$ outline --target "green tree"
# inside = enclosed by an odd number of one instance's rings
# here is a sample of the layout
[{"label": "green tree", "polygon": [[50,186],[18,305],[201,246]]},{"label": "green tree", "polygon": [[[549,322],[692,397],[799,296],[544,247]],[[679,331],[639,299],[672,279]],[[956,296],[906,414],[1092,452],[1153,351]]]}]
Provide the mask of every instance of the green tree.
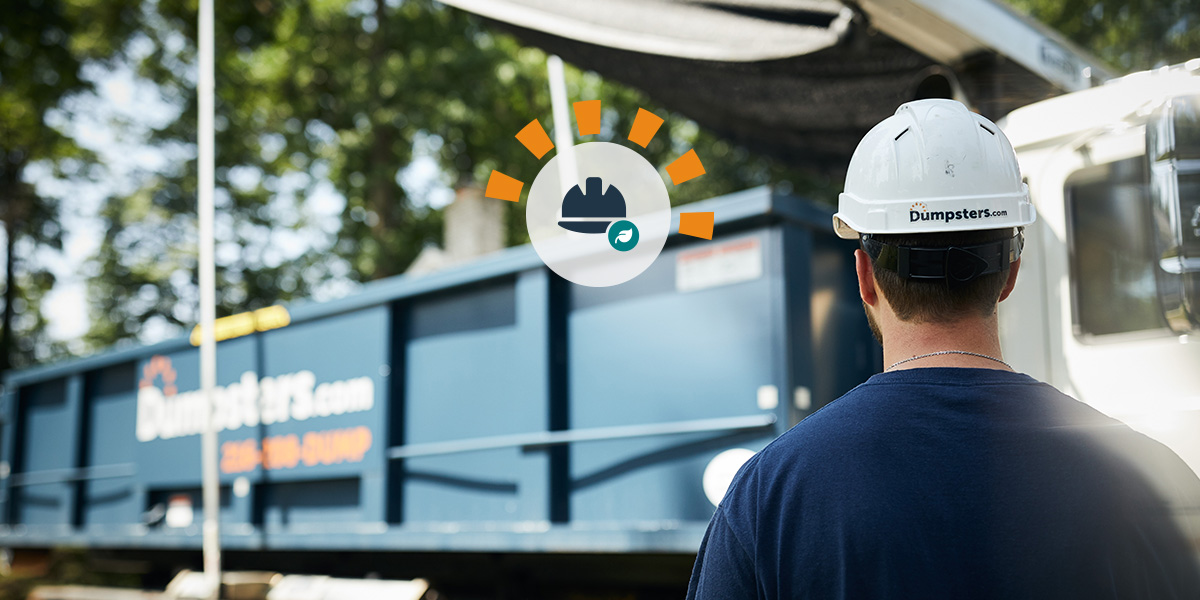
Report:
[{"label": "green tree", "polygon": [[[333,281],[360,282],[402,273],[425,245],[441,240],[441,213],[398,183],[398,174],[420,152],[431,153],[441,166],[444,183],[454,188],[484,184],[492,168],[529,182],[541,166],[513,137],[534,117],[549,126],[551,114],[544,53],[488,30],[475,16],[425,0],[354,2],[343,0],[232,3],[217,14],[218,313],[229,314],[312,295]],[[135,336],[152,320],[183,328],[195,322],[194,196],[195,101],[189,67],[194,61],[194,3],[183,0],[159,0],[145,30],[154,47],[140,62],[139,73],[156,83],[180,114],[152,138],[165,154],[183,154],[164,172],[148,174],[144,185],[131,195],[108,199],[102,211],[107,233],[89,283],[95,303],[89,341],[94,348]],[[607,83],[594,74],[568,70],[572,100],[601,98],[607,125],[599,140],[623,141],[639,106],[658,112],[668,120],[645,153],[654,165],[663,165],[693,146],[703,158],[710,174],[679,187],[672,201],[679,203],[768,182],[783,169],[701,132],[692,122],[661,110],[637,92]],[[337,224],[323,228],[312,219],[311,198],[325,185],[344,203]],[[509,244],[525,243],[523,205],[506,205]],[[298,235],[313,250],[284,256],[277,240]]]},{"label": "green tree", "polygon": [[1194,0],[1009,0],[1010,4],[1063,33],[1070,39],[1120,70],[1129,71],[1145,70],[1159,66],[1179,63],[1200,56],[1200,4]]},{"label": "green tree", "polygon": [[65,122],[72,118],[68,100],[92,89],[94,83],[83,76],[85,66],[119,59],[126,39],[135,29],[137,18],[135,0],[9,0],[0,23],[0,220],[4,221],[5,245],[4,309],[0,329],[0,371],[42,360],[62,349],[47,341],[45,316],[41,313],[41,300],[54,284],[54,278],[39,258],[40,253],[61,250],[60,199],[42,194],[27,180],[30,168],[42,168],[59,178],[87,178],[98,165],[96,157],[82,148],[50,122]]},{"label": "green tree", "polygon": [[[347,285],[402,273],[425,245],[441,240],[441,212],[398,182],[398,173],[422,153],[433,153],[449,186],[482,185],[493,168],[530,182],[541,165],[512,138],[532,118],[551,125],[544,53],[489,30],[482,20],[428,0],[258,0],[223,4],[217,15],[218,312],[225,315],[287,300],[345,292]],[[156,84],[179,116],[152,136],[151,142],[169,158],[170,168],[147,173],[135,193],[108,199],[102,211],[107,233],[90,279],[93,325],[87,340],[95,348],[138,335],[152,321],[183,329],[195,322],[195,99],[194,94],[195,0],[147,0],[142,6],[142,34],[152,49],[138,60],[138,73]],[[643,155],[660,167],[694,146],[709,174],[671,190],[675,205],[765,183],[788,185],[820,200],[832,201],[835,182],[811,173],[799,172],[723,141],[638,93],[569,67],[567,75],[571,100],[602,99],[604,131],[593,139],[621,143],[639,106],[657,113],[667,122]],[[1195,55],[1196,6],[1183,0],[1160,2],[1013,0],[1013,4],[1045,21],[1114,64],[1135,68]],[[509,244],[525,243],[523,206],[506,203]],[[318,197],[334,198],[341,208],[332,222],[322,221],[313,205]]]},{"label": "green tree", "polygon": [[[362,281],[401,273],[426,243],[441,236],[440,213],[407,193],[397,180],[398,172],[412,160],[413,144],[434,114],[469,110],[455,93],[430,93],[452,79],[464,90],[506,61],[517,75],[506,92],[537,100],[523,62],[506,56],[507,48],[492,46],[474,50],[478,27],[467,15],[426,1],[353,3],[343,0],[319,2],[293,1],[233,4],[217,14],[218,313],[227,314],[306,296],[331,280]],[[101,212],[108,230],[89,285],[96,303],[88,341],[96,347],[134,336],[152,319],[178,327],[193,324],[194,282],[195,100],[189,66],[194,63],[194,4],[186,1],[157,2],[147,32],[155,47],[138,65],[142,75],[155,82],[180,113],[176,120],[153,135],[152,142],[168,154],[184,148],[188,154],[164,172],[148,174],[144,186],[129,196],[109,198]],[[310,198],[326,185],[344,205],[337,224],[314,223]],[[312,249],[289,255],[280,251],[280,240],[291,235],[299,247]]]}]

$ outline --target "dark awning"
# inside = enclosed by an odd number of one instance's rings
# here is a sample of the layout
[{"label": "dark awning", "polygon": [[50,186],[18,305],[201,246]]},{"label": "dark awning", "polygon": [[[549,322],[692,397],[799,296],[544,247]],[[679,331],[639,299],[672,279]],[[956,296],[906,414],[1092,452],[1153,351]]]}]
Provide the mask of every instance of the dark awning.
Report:
[{"label": "dark awning", "polygon": [[[1031,64],[1041,75],[978,41],[979,35],[915,9],[928,0],[873,0],[852,5],[832,0],[592,0],[569,2],[553,0],[442,0],[448,4],[480,14],[524,41],[582,67],[641,90],[659,103],[736,142],[797,166],[842,169],[860,138],[874,124],[892,113],[899,104],[923,96],[958,97],[994,119],[1018,107],[1062,92],[1063,80],[1052,82],[1040,64]],[[994,21],[996,10],[1035,34],[1045,46],[1033,56],[1046,56],[1048,69],[1063,68],[1069,78],[1081,55],[1060,39],[987,0],[969,0],[972,5]],[[881,22],[897,33],[895,38],[872,26]],[[921,53],[910,46],[923,45]]]}]

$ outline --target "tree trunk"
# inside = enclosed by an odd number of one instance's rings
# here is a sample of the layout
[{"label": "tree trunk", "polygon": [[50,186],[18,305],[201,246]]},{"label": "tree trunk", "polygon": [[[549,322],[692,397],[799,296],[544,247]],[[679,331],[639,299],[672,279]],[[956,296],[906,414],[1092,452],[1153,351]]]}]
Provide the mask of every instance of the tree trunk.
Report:
[{"label": "tree trunk", "polygon": [[6,235],[6,258],[3,320],[0,326],[0,377],[9,370],[12,364],[11,358],[13,335],[12,336],[13,306],[16,295],[16,285],[14,267],[14,255],[16,232],[17,231],[14,206],[15,199],[10,196],[8,200],[8,209],[4,216]]},{"label": "tree trunk", "polygon": [[[389,123],[372,122],[372,143],[369,156],[368,171],[370,175],[367,208],[375,213],[378,217],[371,229],[376,239],[380,241],[380,250],[374,273],[370,275],[370,279],[380,279],[400,273],[403,269],[398,263],[399,248],[387,242],[402,224],[400,220],[403,208],[396,206],[394,177],[387,177],[388,166],[394,163],[391,149],[393,138]],[[371,56],[372,64],[372,87],[378,93],[382,80],[383,66],[389,41],[387,37],[387,8],[385,0],[376,0],[374,10],[377,26],[373,36]]]},{"label": "tree trunk", "polygon": [[13,349],[16,336],[13,330],[14,302],[17,297],[17,285],[15,267],[15,246],[20,224],[28,214],[28,200],[21,185],[21,174],[25,165],[22,161],[10,161],[3,169],[3,179],[0,183],[0,217],[4,222],[6,237],[4,307],[0,331],[0,379],[13,365]]}]

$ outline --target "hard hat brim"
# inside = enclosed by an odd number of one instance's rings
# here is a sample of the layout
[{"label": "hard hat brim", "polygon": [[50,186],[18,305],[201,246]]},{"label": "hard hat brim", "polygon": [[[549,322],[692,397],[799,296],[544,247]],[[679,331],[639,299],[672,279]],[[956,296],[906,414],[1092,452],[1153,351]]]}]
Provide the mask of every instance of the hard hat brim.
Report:
[{"label": "hard hat brim", "polygon": [[558,222],[559,226],[570,231],[589,234],[595,234],[604,233],[612,221],[578,221],[562,220]]},{"label": "hard hat brim", "polygon": [[834,231],[839,238],[853,240],[859,239],[860,233],[849,226],[838,216],[834,215],[832,218]]}]

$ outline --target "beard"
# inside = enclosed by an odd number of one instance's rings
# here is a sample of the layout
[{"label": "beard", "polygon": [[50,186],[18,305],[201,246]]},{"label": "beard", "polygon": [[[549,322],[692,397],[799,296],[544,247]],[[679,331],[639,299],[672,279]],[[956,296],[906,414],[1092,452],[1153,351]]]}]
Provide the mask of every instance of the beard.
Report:
[{"label": "beard", "polygon": [[868,305],[863,301],[863,309],[867,319],[869,327],[873,335],[880,345],[883,346],[883,338],[882,333],[875,318]]}]

